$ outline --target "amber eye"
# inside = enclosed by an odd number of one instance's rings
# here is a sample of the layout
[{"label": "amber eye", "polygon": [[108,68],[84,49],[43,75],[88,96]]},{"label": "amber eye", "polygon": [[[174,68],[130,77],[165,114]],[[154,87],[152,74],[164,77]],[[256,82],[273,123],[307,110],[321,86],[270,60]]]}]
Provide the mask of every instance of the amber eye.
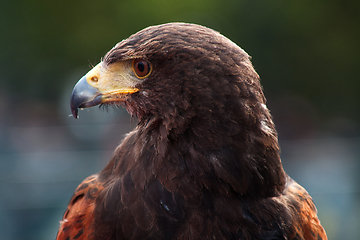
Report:
[{"label": "amber eye", "polygon": [[138,78],[143,79],[150,75],[151,71],[151,64],[147,61],[143,59],[139,58],[141,59],[134,59],[133,62],[133,70],[135,74]]}]

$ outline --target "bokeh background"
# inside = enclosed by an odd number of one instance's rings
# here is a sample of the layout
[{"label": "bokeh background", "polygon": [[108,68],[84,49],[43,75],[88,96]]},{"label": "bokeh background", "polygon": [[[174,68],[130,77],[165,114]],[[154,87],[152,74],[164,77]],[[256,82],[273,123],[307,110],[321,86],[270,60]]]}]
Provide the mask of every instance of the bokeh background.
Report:
[{"label": "bokeh background", "polygon": [[102,169],[125,134],[137,124],[123,109],[104,111],[94,108],[80,112],[80,119],[76,120],[70,117],[69,100],[72,88],[79,78],[95,65],[108,50],[118,42],[141,29],[150,25],[176,21],[198,23],[219,31],[250,53],[254,65],[261,77],[268,103],[278,130],[282,152],[282,160],[286,171],[310,192],[317,206],[321,221],[331,239],[358,239],[360,234],[360,73],[360,0],[310,0],[296,1],[274,0],[193,0],[171,1],[165,0],[143,1],[106,0],[102,1],[80,0],[48,1],[44,0],[29,0],[10,1],[0,0],[0,235],[2,240],[41,239],[55,239],[58,223],[75,188],[85,177]]}]

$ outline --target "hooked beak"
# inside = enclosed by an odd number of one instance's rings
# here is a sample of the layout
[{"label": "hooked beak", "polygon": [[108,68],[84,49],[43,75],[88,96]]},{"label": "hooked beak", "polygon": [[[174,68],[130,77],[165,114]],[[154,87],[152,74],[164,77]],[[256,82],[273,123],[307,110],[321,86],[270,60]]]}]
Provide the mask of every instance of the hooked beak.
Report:
[{"label": "hooked beak", "polygon": [[71,97],[71,111],[74,118],[78,118],[78,108],[85,108],[95,106],[102,103],[102,99],[103,95],[99,93],[99,91],[97,88],[93,87],[87,83],[86,76],[83,76],[74,87]]},{"label": "hooked beak", "polygon": [[116,102],[125,101],[128,95],[140,90],[134,86],[141,81],[135,77],[131,68],[131,62],[127,61],[123,62],[119,62],[106,66],[101,62],[97,65],[78,81],[73,90],[71,97],[71,111],[74,118],[78,118],[78,109],[91,107],[108,102]]}]

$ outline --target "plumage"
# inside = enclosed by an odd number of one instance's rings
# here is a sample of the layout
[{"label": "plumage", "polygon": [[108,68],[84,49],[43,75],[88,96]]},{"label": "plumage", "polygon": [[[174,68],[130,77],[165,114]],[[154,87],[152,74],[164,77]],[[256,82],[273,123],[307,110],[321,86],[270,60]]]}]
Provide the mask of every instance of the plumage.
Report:
[{"label": "plumage", "polygon": [[249,55],[230,40],[213,30],[195,24],[171,23],[147,28],[120,42],[106,54],[102,62],[83,77],[75,87],[71,99],[71,107],[74,117],[78,115],[77,108],[89,107],[99,104],[112,104],[124,106],[130,114],[138,118],[138,126],[130,132],[116,149],[107,166],[99,173],[84,180],[76,190],[65,213],[58,232],[57,240],[84,239],[328,239],[318,219],[316,209],[310,195],[284,172],[279,155],[280,151],[276,131],[256,72],[251,64]]}]

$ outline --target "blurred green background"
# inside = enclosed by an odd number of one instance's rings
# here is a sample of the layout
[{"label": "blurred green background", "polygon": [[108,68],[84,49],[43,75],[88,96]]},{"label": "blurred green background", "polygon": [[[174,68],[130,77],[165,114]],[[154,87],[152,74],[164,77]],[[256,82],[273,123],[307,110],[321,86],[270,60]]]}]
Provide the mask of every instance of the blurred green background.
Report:
[{"label": "blurred green background", "polygon": [[80,120],[70,118],[69,100],[72,87],[116,43],[147,26],[175,21],[197,23],[215,29],[235,42],[252,56],[252,62],[261,77],[268,103],[278,130],[285,170],[311,193],[318,208],[321,221],[331,239],[358,239],[360,232],[360,189],[359,185],[360,151],[360,0],[318,0],[288,1],[242,0],[124,1],[120,0],[92,1],[86,0],[40,1],[1,1],[0,8],[0,218],[1,240],[31,239],[55,239],[58,224],[74,189],[85,177],[101,170],[126,132],[130,131],[137,123],[124,110],[116,109],[105,112],[96,108],[80,112]]}]

